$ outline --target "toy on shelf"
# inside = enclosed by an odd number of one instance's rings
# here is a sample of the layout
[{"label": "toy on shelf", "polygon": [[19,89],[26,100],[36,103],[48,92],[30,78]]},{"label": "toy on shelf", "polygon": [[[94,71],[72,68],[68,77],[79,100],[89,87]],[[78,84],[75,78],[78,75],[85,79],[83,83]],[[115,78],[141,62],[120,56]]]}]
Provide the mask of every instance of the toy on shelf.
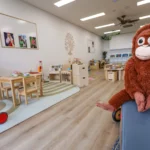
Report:
[{"label": "toy on shelf", "polygon": [[50,69],[50,71],[61,71],[62,67],[62,65],[52,65]]},{"label": "toy on shelf", "polygon": [[90,70],[99,70],[100,68],[100,61],[98,60],[93,60],[95,59],[91,60],[90,61]]},{"label": "toy on shelf", "polygon": [[74,59],[72,63],[72,64],[76,64],[81,65],[83,64],[79,58],[74,58]]}]

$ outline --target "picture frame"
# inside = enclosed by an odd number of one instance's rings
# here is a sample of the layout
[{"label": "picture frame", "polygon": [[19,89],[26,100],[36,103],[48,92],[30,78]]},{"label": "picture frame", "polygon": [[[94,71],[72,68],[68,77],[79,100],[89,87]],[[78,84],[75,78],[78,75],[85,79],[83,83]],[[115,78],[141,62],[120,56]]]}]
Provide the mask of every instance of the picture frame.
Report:
[{"label": "picture frame", "polygon": [[95,42],[92,40],[88,39],[87,45],[88,53],[95,53]]}]

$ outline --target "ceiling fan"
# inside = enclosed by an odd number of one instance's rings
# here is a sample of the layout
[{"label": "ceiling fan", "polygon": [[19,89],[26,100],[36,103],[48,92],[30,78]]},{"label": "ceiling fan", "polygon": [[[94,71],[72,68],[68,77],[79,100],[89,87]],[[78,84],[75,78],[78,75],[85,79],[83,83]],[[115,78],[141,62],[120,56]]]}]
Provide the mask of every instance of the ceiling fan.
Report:
[{"label": "ceiling fan", "polygon": [[136,24],[136,22],[140,20],[138,19],[126,19],[126,15],[122,15],[124,16],[118,17],[116,18],[118,19],[120,23],[117,25],[123,26],[125,28],[132,27],[135,22]]}]

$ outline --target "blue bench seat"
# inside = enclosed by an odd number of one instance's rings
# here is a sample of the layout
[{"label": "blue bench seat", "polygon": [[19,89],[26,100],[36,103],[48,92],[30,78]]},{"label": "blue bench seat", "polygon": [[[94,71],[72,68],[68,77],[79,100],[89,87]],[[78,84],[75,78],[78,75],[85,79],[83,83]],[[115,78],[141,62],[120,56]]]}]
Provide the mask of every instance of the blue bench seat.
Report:
[{"label": "blue bench seat", "polygon": [[135,102],[133,101],[126,103],[122,106],[122,114],[121,131],[121,150],[150,150],[150,110],[147,111],[143,113],[139,113],[137,110],[137,107]]}]

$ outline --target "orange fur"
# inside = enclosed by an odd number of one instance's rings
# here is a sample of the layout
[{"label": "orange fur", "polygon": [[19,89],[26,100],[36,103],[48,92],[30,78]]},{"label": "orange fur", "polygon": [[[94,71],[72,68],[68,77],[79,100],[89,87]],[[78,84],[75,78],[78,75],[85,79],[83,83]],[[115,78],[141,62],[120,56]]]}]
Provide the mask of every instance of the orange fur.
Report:
[{"label": "orange fur", "polygon": [[[134,94],[135,92],[139,92],[143,94],[145,97],[149,97],[147,96],[150,95],[150,60],[141,60],[136,57],[135,54],[136,49],[139,47],[137,43],[137,39],[138,41],[139,37],[143,37],[147,38],[150,37],[150,24],[148,25],[147,25],[138,30],[133,39],[132,54],[133,54],[132,58],[130,58],[126,64],[125,71],[125,89],[121,91],[115,95],[109,100],[109,104],[113,106],[116,110],[118,108],[124,103],[131,100],[134,100]],[[146,42],[145,44],[147,44]]]}]

